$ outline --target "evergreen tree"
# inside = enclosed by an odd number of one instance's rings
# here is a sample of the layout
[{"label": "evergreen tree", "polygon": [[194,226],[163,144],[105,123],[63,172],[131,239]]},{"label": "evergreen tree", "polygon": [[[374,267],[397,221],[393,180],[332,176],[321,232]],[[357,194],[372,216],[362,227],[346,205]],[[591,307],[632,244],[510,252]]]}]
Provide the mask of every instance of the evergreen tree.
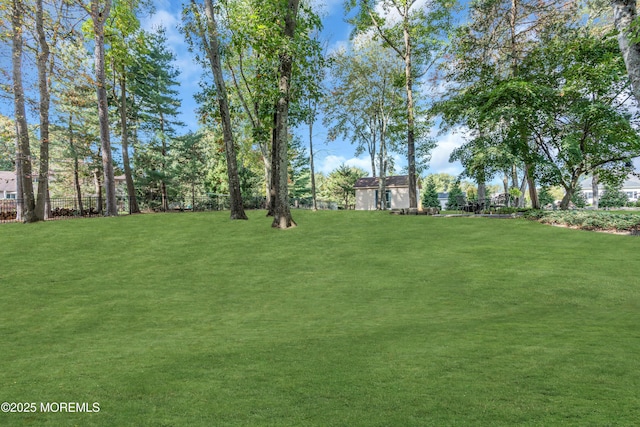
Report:
[{"label": "evergreen tree", "polygon": [[175,56],[167,47],[167,37],[163,28],[158,28],[152,33],[147,33],[146,42],[148,48],[137,52],[139,57],[131,72],[136,76],[135,83],[131,83],[131,90],[135,95],[139,112],[139,128],[149,137],[145,144],[139,148],[138,165],[143,171],[144,178],[142,183],[147,185],[147,191],[151,199],[161,198],[161,210],[168,210],[169,193],[168,188],[173,178],[170,166],[170,156],[173,145],[176,139],[176,127],[182,125],[176,118],[179,112],[180,103],[179,92],[174,88],[179,85],[177,79],[179,72],[173,65]]},{"label": "evergreen tree", "polygon": [[599,207],[604,208],[618,207],[622,207],[627,204],[628,200],[626,193],[622,192],[619,187],[607,186],[605,189],[604,194],[600,197],[599,202]]},{"label": "evergreen tree", "polygon": [[423,207],[428,208],[426,207],[431,207],[440,208],[440,203],[438,197],[438,193],[436,190],[436,186],[434,181],[432,177],[427,177],[425,184],[425,189],[423,194],[422,203]]},{"label": "evergreen tree", "polygon": [[542,187],[539,192],[538,195],[539,201],[541,206],[543,206],[554,203],[554,198],[551,194],[548,187]]},{"label": "evergreen tree", "polygon": [[461,208],[460,204],[458,200],[464,195],[461,189],[459,181],[455,181],[452,187],[450,188],[448,196],[447,207],[448,210],[457,210]]}]

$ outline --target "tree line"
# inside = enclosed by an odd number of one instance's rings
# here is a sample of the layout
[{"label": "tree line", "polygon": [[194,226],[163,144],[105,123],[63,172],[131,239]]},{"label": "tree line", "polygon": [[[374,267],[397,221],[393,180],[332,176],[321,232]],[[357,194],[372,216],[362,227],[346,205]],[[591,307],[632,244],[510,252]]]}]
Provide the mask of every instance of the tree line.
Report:
[{"label": "tree line", "polygon": [[[581,178],[589,174],[606,183],[618,182],[634,169],[631,161],[640,154],[634,106],[638,99],[640,53],[635,2],[495,0],[475,0],[463,6],[449,0],[346,0],[344,12],[353,29],[350,46],[327,53],[321,40],[322,18],[314,3],[303,0],[193,0],[183,5],[180,32],[203,71],[196,114],[201,127],[197,132],[180,133],[184,126],[177,120],[180,104],[178,73],[164,28],[143,31],[139,18],[154,11],[151,3],[144,0],[1,0],[2,50],[12,65],[0,74],[2,97],[13,100],[13,118],[4,117],[0,145],[2,167],[16,169],[22,220],[30,222],[46,218],[51,162],[64,171],[59,178],[67,180],[82,211],[82,194],[90,181],[96,195],[104,199],[105,215],[116,215],[116,171],[123,174],[132,213],[140,210],[139,202],[167,207],[172,196],[221,191],[231,197],[231,219],[246,219],[243,199],[261,193],[275,228],[294,227],[289,201],[304,187],[316,206],[313,129],[320,112],[328,132],[327,141],[345,137],[355,145],[355,155],[367,154],[383,195],[386,177],[401,157],[406,158],[411,207],[418,207],[417,183],[437,142],[432,128],[465,129],[465,144],[453,151],[450,160],[463,164],[463,176],[476,181],[478,198],[485,198],[487,182],[502,174],[506,193],[528,195],[533,207],[541,206],[536,187],[560,186],[566,191],[561,206],[567,208]],[[309,127],[308,151],[290,129],[295,126]],[[28,124],[29,111],[37,112],[39,123]],[[343,169],[342,175],[356,176],[361,172]]]}]

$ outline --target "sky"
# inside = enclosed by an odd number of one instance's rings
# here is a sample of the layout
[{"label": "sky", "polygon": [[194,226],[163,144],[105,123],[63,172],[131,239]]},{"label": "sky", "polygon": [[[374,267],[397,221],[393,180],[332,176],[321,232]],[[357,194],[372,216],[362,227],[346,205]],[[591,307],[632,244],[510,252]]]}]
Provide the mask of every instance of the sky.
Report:
[{"label": "sky", "polygon": [[[141,18],[143,28],[148,29],[161,25],[165,27],[169,47],[176,56],[175,66],[181,73],[179,77],[182,105],[180,119],[192,130],[196,130],[198,126],[195,111],[197,105],[192,96],[199,90],[198,84],[201,73],[201,66],[193,61],[192,54],[188,52],[184,37],[178,30],[180,22],[181,2],[165,0],[154,0],[156,10],[153,16]],[[355,146],[348,141],[340,139],[326,143],[327,132],[320,119],[315,123],[313,139],[315,167],[317,171],[327,174],[342,164],[357,166],[371,173],[370,159],[368,155],[354,156]],[[318,0],[320,9],[324,17],[322,36],[327,43],[329,52],[349,44],[350,25],[345,22],[343,0]],[[459,163],[449,163],[449,153],[464,142],[461,135],[449,133],[438,136],[438,129],[433,129],[432,134],[438,142],[437,147],[433,150],[427,173],[448,173],[456,175],[463,171]],[[292,132],[299,134],[305,146],[308,146],[308,127],[292,129]],[[406,167],[406,159],[398,154],[396,161],[399,168]]]}]

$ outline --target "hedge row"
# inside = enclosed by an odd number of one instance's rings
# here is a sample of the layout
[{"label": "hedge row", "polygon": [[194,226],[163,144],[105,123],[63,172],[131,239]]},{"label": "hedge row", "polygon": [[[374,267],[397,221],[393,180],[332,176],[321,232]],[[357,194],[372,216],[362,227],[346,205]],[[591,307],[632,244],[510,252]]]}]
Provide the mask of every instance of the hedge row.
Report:
[{"label": "hedge row", "polygon": [[525,218],[538,221],[542,223],[556,225],[564,225],[586,230],[624,231],[639,234],[640,230],[640,215],[611,213],[598,211],[552,211],[532,210],[525,213]]}]

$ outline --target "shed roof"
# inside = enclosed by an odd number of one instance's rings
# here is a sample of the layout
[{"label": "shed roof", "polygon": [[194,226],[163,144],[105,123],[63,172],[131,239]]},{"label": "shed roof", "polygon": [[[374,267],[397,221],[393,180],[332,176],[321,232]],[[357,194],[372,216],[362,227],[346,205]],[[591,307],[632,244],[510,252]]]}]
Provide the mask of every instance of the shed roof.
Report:
[{"label": "shed roof", "polygon": [[[385,178],[385,183],[386,187],[409,187],[409,175],[403,175],[401,176],[389,176]],[[379,188],[379,177],[365,177],[357,180],[354,186],[356,188]]]}]

